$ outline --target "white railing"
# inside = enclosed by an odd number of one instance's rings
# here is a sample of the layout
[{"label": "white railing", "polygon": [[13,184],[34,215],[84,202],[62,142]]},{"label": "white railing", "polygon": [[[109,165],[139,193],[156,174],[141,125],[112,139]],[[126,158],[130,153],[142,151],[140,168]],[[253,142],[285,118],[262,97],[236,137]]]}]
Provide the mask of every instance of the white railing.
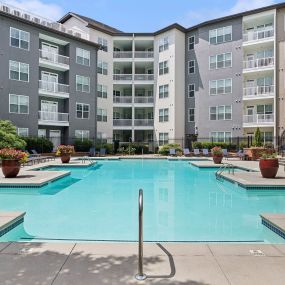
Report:
[{"label": "white railing", "polygon": [[133,54],[133,52],[131,51],[114,51],[113,54],[113,58],[132,58]]},{"label": "white railing", "polygon": [[154,56],[154,52],[152,51],[135,51],[134,57],[137,58],[153,58]]},{"label": "white railing", "polygon": [[137,96],[134,98],[134,102],[137,103],[152,103],[154,102],[154,98],[153,97],[143,96]]},{"label": "white railing", "polygon": [[243,121],[245,125],[246,124],[250,125],[253,124],[269,124],[274,123],[274,114],[257,114],[253,115],[244,115]]},{"label": "white railing", "polygon": [[132,126],[132,119],[113,119],[113,126]]},{"label": "white railing", "polygon": [[132,103],[132,96],[114,96],[113,99],[113,103]]},{"label": "white railing", "polygon": [[274,29],[270,28],[271,29],[266,28],[268,29],[256,30],[249,31],[243,34],[243,41],[246,42],[262,40],[268,38],[274,37]]},{"label": "white railing", "polygon": [[243,93],[244,97],[257,96],[264,96],[273,95],[274,93],[275,87],[274,85],[271,85],[267,86],[258,86],[246,87],[243,89]]},{"label": "white railing", "polygon": [[152,74],[135,74],[134,76],[134,80],[143,81],[150,81],[154,80],[154,75]]},{"label": "white railing", "polygon": [[4,12],[23,19],[34,23],[39,24],[52,29],[72,35],[76,37],[82,38],[86,40],[89,40],[89,34],[78,31],[74,29],[67,28],[65,25],[43,17],[32,13],[20,8],[15,7],[9,4],[0,2],[0,11]]},{"label": "white railing", "polygon": [[52,93],[65,93],[63,94],[69,93],[69,85],[62,84],[54,82],[45,81],[41,80],[39,80],[39,89],[42,91],[44,91]]},{"label": "white railing", "polygon": [[274,57],[269,57],[265,58],[262,58],[253,60],[245,61],[244,62],[244,69],[256,69],[268,67],[274,66]]},{"label": "white railing", "polygon": [[132,79],[132,74],[114,74],[113,76],[113,80],[118,81],[122,80],[123,81],[131,81]]},{"label": "white railing", "polygon": [[69,114],[67,113],[49,112],[47,111],[39,111],[39,120],[53,122],[68,122],[69,120]]},{"label": "white railing", "polygon": [[137,126],[153,126],[154,124],[154,120],[152,119],[135,119],[134,121],[134,125]]},{"label": "white railing", "polygon": [[39,50],[40,54],[40,59],[53,63],[63,65],[69,65],[69,57],[61,55],[47,51],[41,50]]}]

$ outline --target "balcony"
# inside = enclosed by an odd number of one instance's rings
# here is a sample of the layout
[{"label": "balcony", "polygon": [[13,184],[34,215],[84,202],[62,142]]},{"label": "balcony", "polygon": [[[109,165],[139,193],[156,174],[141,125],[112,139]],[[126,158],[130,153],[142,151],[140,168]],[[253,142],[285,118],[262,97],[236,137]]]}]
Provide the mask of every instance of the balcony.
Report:
[{"label": "balcony", "polygon": [[274,97],[275,87],[274,85],[271,85],[267,86],[259,86],[245,87],[243,90],[243,95],[245,100],[254,99],[263,99],[269,97]]},{"label": "balcony", "polygon": [[254,115],[244,115],[243,120],[243,126],[246,127],[255,127],[270,126],[274,126],[274,114],[256,114]]},{"label": "balcony", "polygon": [[129,104],[133,103],[132,102],[132,96],[114,96],[113,99],[113,103]]},{"label": "balcony", "polygon": [[154,52],[152,51],[136,51],[134,52],[134,56],[135,58],[144,59],[153,59],[154,57]]},{"label": "balcony", "polygon": [[131,59],[133,56],[133,52],[131,51],[114,51],[113,54],[113,58],[116,59]]},{"label": "balcony", "polygon": [[113,76],[113,80],[116,81],[132,81],[132,74],[114,74]]},{"label": "balcony", "polygon": [[139,81],[153,81],[154,79],[154,75],[152,74],[135,74],[134,76],[134,80]]},{"label": "balcony", "polygon": [[132,119],[113,119],[113,126],[118,127],[131,127],[132,125]]},{"label": "balcony", "polygon": [[137,126],[142,127],[140,126],[147,127],[153,127],[154,124],[154,120],[152,119],[135,119],[134,122],[134,126]]},{"label": "balcony", "polygon": [[49,51],[39,50],[39,63],[41,67],[49,68],[61,71],[64,71],[69,70],[69,57],[50,52]]},{"label": "balcony", "polygon": [[272,40],[274,40],[274,29],[272,28],[264,28],[266,29],[259,30],[255,30],[249,31],[243,34],[243,39],[244,45],[254,44],[257,43]]},{"label": "balcony", "polygon": [[252,60],[244,61],[243,64],[243,68],[244,68],[243,72],[249,72],[260,71],[264,70],[273,69],[274,65],[274,57],[266,57],[268,58],[263,58]]},{"label": "balcony", "polygon": [[54,82],[39,80],[39,94],[51,97],[60,98],[69,98],[69,85],[62,84]]},{"label": "balcony", "polygon": [[138,96],[134,97],[134,103],[140,103],[138,104],[148,103],[146,104],[150,103],[153,103],[154,101],[154,97],[146,96]]},{"label": "balcony", "polygon": [[39,111],[39,119],[38,124],[41,125],[63,126],[69,126],[69,114],[67,113],[52,112],[46,111]]}]

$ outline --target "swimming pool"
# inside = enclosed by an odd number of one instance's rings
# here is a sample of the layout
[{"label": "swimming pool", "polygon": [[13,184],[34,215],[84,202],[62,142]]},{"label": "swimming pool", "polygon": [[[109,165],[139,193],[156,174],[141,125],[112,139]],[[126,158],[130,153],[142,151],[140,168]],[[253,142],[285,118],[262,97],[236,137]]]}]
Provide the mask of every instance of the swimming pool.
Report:
[{"label": "swimming pool", "polygon": [[285,241],[262,225],[258,214],[268,212],[285,212],[285,191],[275,190],[247,191],[227,181],[222,182],[215,180],[215,169],[199,169],[190,165],[188,161],[146,160],[131,160],[127,159],[114,161],[98,161],[97,165],[89,168],[68,168],[71,172],[70,176],[63,178],[41,188],[0,188],[0,209],[10,211],[27,211],[24,224],[19,226],[3,237],[0,240],[83,240],[118,241],[137,241],[138,213],[138,191],[141,187],[144,191],[144,237],[146,241],[194,241],[209,242],[214,241],[237,242],[259,242],[274,243]]}]

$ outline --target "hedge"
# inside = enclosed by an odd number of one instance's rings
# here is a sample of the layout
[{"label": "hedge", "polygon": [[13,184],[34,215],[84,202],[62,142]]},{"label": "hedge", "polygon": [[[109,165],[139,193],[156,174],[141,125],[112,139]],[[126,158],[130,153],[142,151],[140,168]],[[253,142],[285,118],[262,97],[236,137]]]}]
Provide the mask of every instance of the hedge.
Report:
[{"label": "hedge", "polygon": [[230,151],[235,151],[237,149],[237,145],[236,144],[220,142],[203,142],[195,141],[197,142],[193,142],[192,145],[193,149],[206,149],[210,150],[215,146],[221,147],[222,149],[226,149]]},{"label": "hedge", "polygon": [[182,154],[182,149],[180,145],[178,144],[168,144],[161,146],[159,149],[158,153],[162,155],[169,155],[169,150],[171,149],[175,149],[177,153],[178,152],[181,152]]},{"label": "hedge", "polygon": [[136,154],[142,154],[142,150],[144,154],[148,154],[149,152],[149,146],[144,144],[136,144],[130,143],[132,144],[125,143],[127,144],[122,144],[120,145],[120,149],[122,149],[122,148],[126,150],[126,149],[130,150],[128,149],[135,149],[132,151]]},{"label": "hedge", "polygon": [[89,152],[90,148],[93,147],[93,141],[88,139],[76,139],[74,142],[74,147],[76,152]]},{"label": "hedge", "polygon": [[30,151],[29,152],[33,149],[37,151],[39,153],[51,153],[53,150],[53,143],[49,140],[47,138],[41,137],[25,137],[21,138],[26,142],[26,150]]}]

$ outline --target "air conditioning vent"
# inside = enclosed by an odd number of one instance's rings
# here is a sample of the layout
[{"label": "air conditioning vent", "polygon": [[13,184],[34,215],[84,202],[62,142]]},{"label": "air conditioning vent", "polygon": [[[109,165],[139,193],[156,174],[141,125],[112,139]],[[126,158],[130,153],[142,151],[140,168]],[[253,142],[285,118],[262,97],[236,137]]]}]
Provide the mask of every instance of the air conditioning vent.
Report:
[{"label": "air conditioning vent", "polygon": [[67,33],[73,35],[73,31],[71,30],[66,31],[69,32]]},{"label": "air conditioning vent", "polygon": [[7,12],[5,13],[10,13],[10,11],[9,7],[5,6],[2,6],[2,11]]},{"label": "air conditioning vent", "polygon": [[34,22],[40,24],[40,19],[35,17],[33,19]]},{"label": "air conditioning vent", "polygon": [[23,18],[27,20],[30,20],[30,15],[28,14],[23,14]]},{"label": "air conditioning vent", "polygon": [[74,36],[75,35],[77,37],[81,38],[81,33],[75,32]]},{"label": "air conditioning vent", "polygon": [[13,13],[15,16],[20,17],[20,15],[21,15],[19,11],[15,10],[14,9]]}]

